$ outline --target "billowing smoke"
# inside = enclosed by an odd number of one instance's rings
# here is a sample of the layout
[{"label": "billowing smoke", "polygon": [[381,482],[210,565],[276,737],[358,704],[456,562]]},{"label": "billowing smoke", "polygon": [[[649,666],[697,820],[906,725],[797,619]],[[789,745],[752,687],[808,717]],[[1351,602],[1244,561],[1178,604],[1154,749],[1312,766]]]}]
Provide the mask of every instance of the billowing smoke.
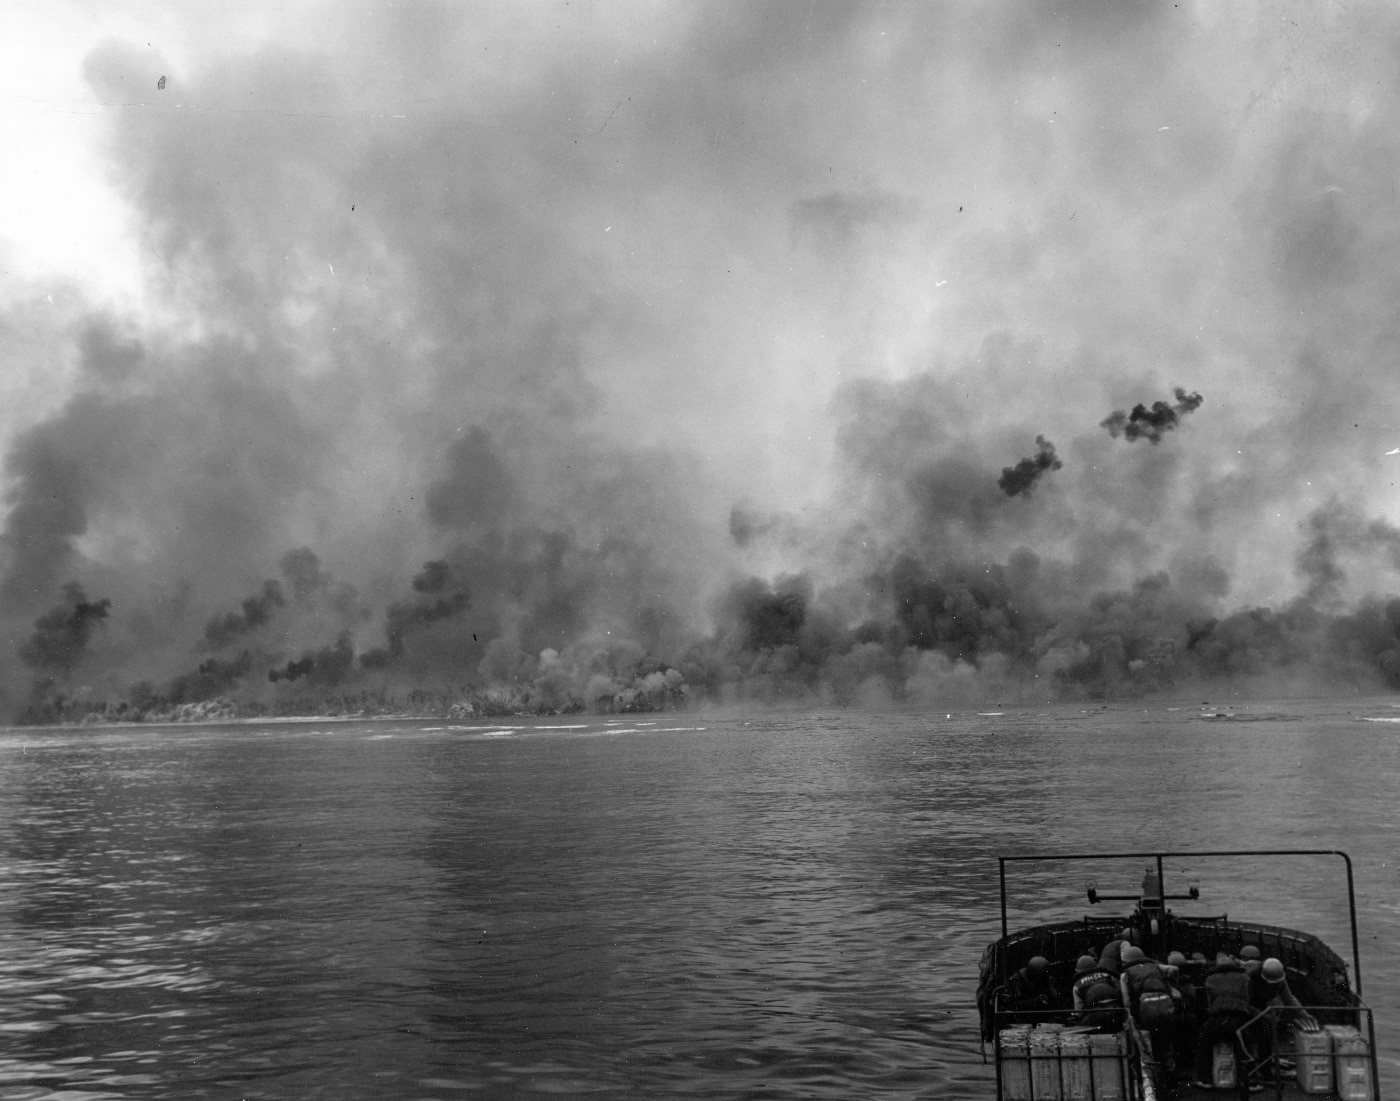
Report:
[{"label": "billowing smoke", "polygon": [[461,589],[448,593],[452,571],[445,560],[425,562],[421,571],[412,580],[412,589],[422,595],[417,600],[392,603],[386,612],[385,645],[362,654],[361,663],[368,669],[382,669],[404,657],[406,641],[411,634],[422,631],[431,625],[461,615],[471,605],[467,592]]},{"label": "billowing smoke", "polygon": [[332,580],[330,576],[323,568],[319,557],[307,546],[287,552],[279,561],[280,570],[290,585],[294,600],[304,601],[330,588]]},{"label": "billowing smoke", "polygon": [[1056,454],[1054,445],[1038,434],[1036,438],[1037,451],[1035,455],[1021,460],[1013,467],[1004,467],[997,484],[1010,497],[1029,493],[1037,482],[1049,471],[1061,469],[1063,464]]},{"label": "billowing smoke", "polygon": [[339,685],[352,672],[355,655],[350,634],[346,632],[341,634],[333,645],[321,648],[290,661],[280,668],[270,669],[267,674],[269,681],[275,683],[280,680],[289,683],[305,677],[311,685],[329,688]]},{"label": "billowing smoke", "polygon": [[108,599],[88,600],[82,586],[75,581],[63,585],[64,602],[38,618],[34,624],[34,631],[19,648],[19,655],[25,664],[38,671],[66,674],[72,672],[85,655],[93,632],[108,616],[112,602]]},{"label": "billowing smoke", "polygon": [[[922,705],[1174,692],[1224,679],[1303,690],[1396,688],[1400,520],[1394,496],[1396,324],[1400,74],[1368,44],[1400,35],[1400,14],[1377,5],[1336,21],[1299,2],[1280,20],[1157,5],[1061,5],[1033,20],[1019,4],[816,6],[778,4],[619,13],[589,5],[495,13],[403,4],[337,10],[333,36],[317,20],[270,18],[256,40],[210,55],[193,38],[184,71],[135,34],[92,51],[83,69],[108,134],[104,167],[129,213],[144,282],[126,297],[7,273],[0,302],[4,530],[0,531],[0,696],[35,720],[329,709],[640,710],[712,700]],[[1138,402],[1204,373],[1211,391]]]},{"label": "billowing smoke", "polygon": [[1102,421],[1100,426],[1107,429],[1114,439],[1121,435],[1130,442],[1143,438],[1154,444],[1159,443],[1164,434],[1177,428],[1183,418],[1201,405],[1204,399],[1199,393],[1188,393],[1182,388],[1178,387],[1173,390],[1177,401],[1172,405],[1160,400],[1153,402],[1150,408],[1140,403],[1134,406],[1130,412],[1116,411]]},{"label": "billowing smoke", "polygon": [[267,580],[260,592],[243,600],[240,612],[225,612],[212,617],[205,626],[204,639],[207,646],[213,649],[221,648],[268,624],[276,610],[286,606],[281,585],[275,580]]}]

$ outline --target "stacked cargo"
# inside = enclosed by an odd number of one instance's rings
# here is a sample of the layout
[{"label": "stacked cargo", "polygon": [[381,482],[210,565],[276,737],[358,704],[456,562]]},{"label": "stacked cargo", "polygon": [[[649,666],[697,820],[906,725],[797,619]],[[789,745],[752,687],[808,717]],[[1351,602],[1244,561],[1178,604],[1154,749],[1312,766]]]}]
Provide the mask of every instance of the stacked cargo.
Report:
[{"label": "stacked cargo", "polygon": [[1092,1089],[1092,1074],[1089,1037],[1081,1030],[1068,1029],[1060,1034],[1059,1048],[1061,1094],[1062,1101],[1095,1101]]},{"label": "stacked cargo", "polygon": [[1123,1039],[1121,1035],[1095,1033],[1088,1037],[1092,1070],[1092,1096],[1095,1101],[1125,1101],[1127,1076],[1125,1072]]},{"label": "stacked cargo", "polygon": [[1299,1029],[1295,1034],[1295,1056],[1297,1083],[1304,1094],[1331,1094],[1333,1077],[1332,1052],[1332,1038],[1330,1033],[1321,1029],[1307,1031]]},{"label": "stacked cargo", "polygon": [[1030,1053],[1034,1096],[1037,1101],[1063,1101],[1061,1087],[1059,1045],[1063,1026],[1049,1025],[1038,1025],[1030,1037]]},{"label": "stacked cargo", "polygon": [[1369,1045],[1367,1039],[1353,1026],[1327,1025],[1325,1031],[1330,1037],[1337,1096],[1344,1101],[1371,1101],[1373,1096]]},{"label": "stacked cargo", "polygon": [[1121,1035],[1092,1033],[1085,1029],[1066,1028],[1056,1024],[1042,1024],[1033,1029],[1023,1026],[1002,1029],[999,1038],[1002,1097],[1007,1101],[1124,1101],[1128,1095],[1124,1067],[1124,1041]]},{"label": "stacked cargo", "polygon": [[1003,1101],[1033,1101],[1029,1043],[1031,1028],[1023,1026],[1003,1028],[999,1036],[999,1066],[1001,1079]]}]

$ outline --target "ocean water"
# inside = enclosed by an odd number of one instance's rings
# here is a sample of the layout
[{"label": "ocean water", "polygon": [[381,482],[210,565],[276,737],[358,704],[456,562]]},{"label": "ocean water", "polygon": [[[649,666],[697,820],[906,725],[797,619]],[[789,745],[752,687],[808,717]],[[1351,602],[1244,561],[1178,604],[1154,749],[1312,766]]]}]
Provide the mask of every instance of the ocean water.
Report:
[{"label": "ocean water", "polygon": [[[0,732],[0,1098],[709,1098],[975,1098],[993,1096],[992,1072],[979,1059],[974,998],[977,958],[999,929],[997,855],[1055,851],[1312,847],[1348,849],[1356,862],[1364,991],[1376,1014],[1384,1085],[1400,1088],[1400,814],[1400,706],[1382,699],[1008,709],[1001,713],[778,713],[518,720],[502,725],[385,721]],[[1350,947],[1340,861],[1169,861],[1169,882],[1199,878],[1203,899],[1178,908],[1289,925],[1319,933],[1346,957]],[[1134,890],[1143,870],[1133,861],[1092,867],[1015,866],[1012,924],[1086,913],[1085,877],[1105,891]]]}]

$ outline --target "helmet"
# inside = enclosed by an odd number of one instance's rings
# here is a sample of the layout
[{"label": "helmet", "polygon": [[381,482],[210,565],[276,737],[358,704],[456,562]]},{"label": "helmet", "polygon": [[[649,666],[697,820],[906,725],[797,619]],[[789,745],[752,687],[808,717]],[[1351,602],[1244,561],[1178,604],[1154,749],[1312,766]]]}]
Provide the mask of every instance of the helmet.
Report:
[{"label": "helmet", "polygon": [[1143,961],[1146,957],[1142,949],[1134,945],[1129,945],[1123,949],[1121,956],[1122,961],[1125,965]]},{"label": "helmet", "polygon": [[1091,955],[1086,954],[1079,957],[1076,964],[1076,973],[1083,973],[1096,968],[1099,965],[1097,959]]},{"label": "helmet", "polygon": [[1028,968],[1031,972],[1039,974],[1047,971],[1050,965],[1048,960],[1042,956],[1034,956],[1028,962]]},{"label": "helmet", "polygon": [[1281,961],[1276,958],[1270,957],[1263,962],[1262,969],[1262,975],[1265,980],[1273,985],[1285,981],[1285,968]]},{"label": "helmet", "polygon": [[1262,958],[1262,954],[1260,950],[1257,946],[1251,944],[1243,946],[1240,951],[1239,958],[1247,960],[1257,960]]},{"label": "helmet", "polygon": [[1187,959],[1185,955],[1178,951],[1173,951],[1168,955],[1167,964],[1174,966],[1181,967],[1187,965]]}]

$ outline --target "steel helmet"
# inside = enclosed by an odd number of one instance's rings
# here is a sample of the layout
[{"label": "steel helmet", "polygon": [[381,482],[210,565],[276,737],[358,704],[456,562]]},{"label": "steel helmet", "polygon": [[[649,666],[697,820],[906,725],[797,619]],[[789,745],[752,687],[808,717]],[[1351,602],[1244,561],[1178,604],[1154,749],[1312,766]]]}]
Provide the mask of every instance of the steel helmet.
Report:
[{"label": "steel helmet", "polygon": [[1079,957],[1076,964],[1076,973],[1083,973],[1096,968],[1098,966],[1098,962],[1094,956],[1086,954]]},{"label": "steel helmet", "polygon": [[1282,983],[1285,979],[1285,967],[1279,959],[1271,957],[1263,961],[1262,970],[1263,979],[1272,984]]},{"label": "steel helmet", "polygon": [[1262,954],[1260,950],[1257,946],[1251,944],[1243,946],[1240,951],[1239,958],[1247,960],[1257,960],[1262,958]]},{"label": "steel helmet", "polygon": [[1028,962],[1028,968],[1031,972],[1039,974],[1048,970],[1050,965],[1048,960],[1042,956],[1034,956]]},{"label": "steel helmet", "polygon": [[1145,954],[1142,949],[1134,945],[1127,945],[1122,952],[1121,957],[1123,964],[1130,964],[1142,961],[1146,958]]},{"label": "steel helmet", "polygon": [[1181,967],[1187,965],[1187,959],[1184,954],[1178,951],[1173,951],[1168,955],[1167,964],[1174,966]]}]

